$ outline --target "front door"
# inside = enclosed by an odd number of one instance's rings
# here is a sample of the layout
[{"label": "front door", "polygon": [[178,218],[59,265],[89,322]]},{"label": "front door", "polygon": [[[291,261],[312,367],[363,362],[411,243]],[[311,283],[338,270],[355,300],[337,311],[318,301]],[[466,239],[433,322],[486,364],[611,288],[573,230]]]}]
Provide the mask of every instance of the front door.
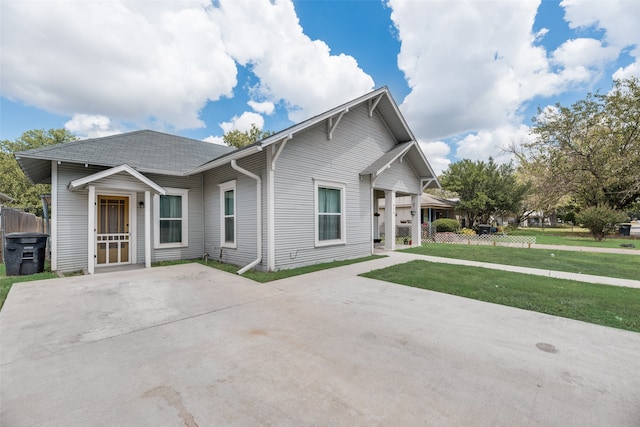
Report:
[{"label": "front door", "polygon": [[97,200],[97,216],[96,253],[97,265],[101,266],[130,263],[130,244],[129,221],[129,197],[125,196],[116,196],[98,195]]}]

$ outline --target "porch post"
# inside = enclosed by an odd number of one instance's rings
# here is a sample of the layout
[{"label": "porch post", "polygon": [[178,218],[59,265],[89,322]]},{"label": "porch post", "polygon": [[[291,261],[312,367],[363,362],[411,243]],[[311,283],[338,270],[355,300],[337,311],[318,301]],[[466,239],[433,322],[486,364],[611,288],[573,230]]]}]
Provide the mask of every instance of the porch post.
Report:
[{"label": "porch post", "polygon": [[144,234],[145,256],[145,268],[151,268],[151,241],[150,237],[151,233],[151,219],[150,215],[151,205],[150,192],[147,190],[144,195],[145,200],[144,201],[145,206],[144,211],[144,218],[145,230]]},{"label": "porch post", "polygon": [[384,213],[385,217],[385,244],[384,246],[385,250],[395,250],[396,230],[395,222],[396,200],[396,192],[392,190],[385,190],[385,209]]},{"label": "porch post", "polygon": [[420,246],[422,242],[421,241],[421,199],[420,195],[411,195],[411,210],[415,213],[412,217],[412,230],[411,234],[412,238],[412,246]]},{"label": "porch post", "polygon": [[95,222],[96,203],[95,186],[90,184],[88,187],[88,261],[88,266],[87,270],[89,274],[94,274],[95,262],[95,254],[96,248],[95,233],[96,229]]}]

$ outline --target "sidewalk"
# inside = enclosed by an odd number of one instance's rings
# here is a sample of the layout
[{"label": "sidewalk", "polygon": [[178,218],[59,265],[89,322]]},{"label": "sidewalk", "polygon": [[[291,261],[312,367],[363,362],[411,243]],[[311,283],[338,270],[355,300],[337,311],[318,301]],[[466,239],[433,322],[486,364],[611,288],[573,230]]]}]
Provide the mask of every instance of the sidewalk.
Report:
[{"label": "sidewalk", "polygon": [[[424,255],[412,254],[393,251],[395,252],[378,252],[388,257],[369,262],[354,264],[353,267],[362,264],[366,265],[362,272],[369,271],[373,269],[385,268],[391,265],[417,260],[455,265],[462,265],[534,275],[548,277],[578,281],[589,283],[636,288],[640,288],[640,280],[634,280],[592,275],[541,269],[508,265],[465,260]],[[378,264],[371,269],[372,263]]]},{"label": "sidewalk", "polygon": [[[618,248],[607,248],[597,247],[577,246],[557,245],[535,244],[530,248],[535,249],[542,249],[559,250],[566,251],[589,252],[612,253],[618,254],[635,255],[640,255],[640,250],[636,249]],[[637,246],[640,246],[640,241],[638,241]]]}]

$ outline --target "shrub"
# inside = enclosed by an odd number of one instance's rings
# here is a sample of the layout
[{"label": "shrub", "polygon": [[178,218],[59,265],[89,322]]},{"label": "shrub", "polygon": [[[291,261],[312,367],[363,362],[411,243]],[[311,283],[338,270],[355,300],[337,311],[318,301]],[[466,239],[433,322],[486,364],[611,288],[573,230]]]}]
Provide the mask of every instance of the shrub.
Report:
[{"label": "shrub", "polygon": [[432,225],[436,227],[436,232],[455,232],[460,229],[460,225],[458,221],[454,219],[441,218],[434,221]]},{"label": "shrub", "polygon": [[460,234],[467,235],[476,235],[476,232],[472,229],[467,228],[463,228],[460,230]]},{"label": "shrub", "polygon": [[591,235],[598,241],[602,241],[606,235],[614,231],[616,224],[624,221],[628,218],[624,213],[605,206],[599,206],[595,207],[589,207],[583,210],[576,215],[576,221],[581,224],[586,228],[590,230]]}]

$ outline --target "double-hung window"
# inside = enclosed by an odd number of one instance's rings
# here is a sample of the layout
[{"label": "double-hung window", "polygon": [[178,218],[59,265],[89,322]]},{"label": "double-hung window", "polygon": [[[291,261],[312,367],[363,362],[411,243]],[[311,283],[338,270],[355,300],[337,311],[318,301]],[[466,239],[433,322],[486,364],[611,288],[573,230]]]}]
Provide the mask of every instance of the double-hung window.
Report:
[{"label": "double-hung window", "polygon": [[154,247],[158,248],[181,247],[188,246],[188,190],[184,189],[180,189],[166,188],[166,195],[154,195]]},{"label": "double-hung window", "polygon": [[220,202],[221,220],[220,224],[221,236],[221,247],[236,248],[236,181],[234,180],[219,185],[220,189]]},{"label": "double-hung window", "polygon": [[315,226],[316,246],[321,246],[346,243],[346,232],[345,228],[346,220],[345,211],[346,189],[346,185],[342,183],[315,180],[315,209],[316,213]]}]

